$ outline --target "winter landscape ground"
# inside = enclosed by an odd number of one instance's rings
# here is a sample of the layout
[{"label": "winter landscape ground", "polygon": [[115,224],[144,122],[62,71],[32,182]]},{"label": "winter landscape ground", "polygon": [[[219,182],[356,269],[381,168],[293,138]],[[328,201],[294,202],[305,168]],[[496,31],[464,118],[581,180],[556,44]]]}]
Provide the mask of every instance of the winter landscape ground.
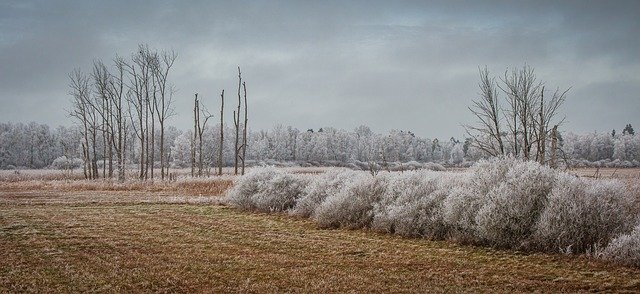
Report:
[{"label": "winter landscape ground", "polygon": [[[226,292],[349,292],[528,292],[533,291],[552,292],[637,291],[640,287],[640,269],[617,265],[588,256],[523,252],[392,235],[366,229],[321,229],[313,221],[285,214],[249,213],[227,206],[222,196],[232,187],[234,176],[203,179],[181,179],[172,183],[147,184],[136,181],[123,184],[82,180],[64,180],[65,175],[55,171],[22,172],[31,176],[18,179],[13,171],[2,171],[0,186],[0,248],[4,258],[0,259],[0,292],[127,292],[143,290],[168,292],[183,291]],[[600,170],[600,177],[619,177],[631,183],[640,175],[640,169],[626,169],[621,171]],[[286,171],[318,177],[323,170],[297,168]],[[586,176],[594,176],[595,170],[578,169],[576,173]]]}]

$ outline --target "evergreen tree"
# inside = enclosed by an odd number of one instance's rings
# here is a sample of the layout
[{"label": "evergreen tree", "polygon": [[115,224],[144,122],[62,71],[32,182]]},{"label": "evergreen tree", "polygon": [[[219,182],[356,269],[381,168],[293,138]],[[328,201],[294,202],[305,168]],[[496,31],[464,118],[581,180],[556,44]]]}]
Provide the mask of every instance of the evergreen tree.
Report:
[{"label": "evergreen tree", "polygon": [[627,124],[624,129],[623,132],[624,135],[634,135],[635,133],[633,127],[632,128],[631,124]]}]

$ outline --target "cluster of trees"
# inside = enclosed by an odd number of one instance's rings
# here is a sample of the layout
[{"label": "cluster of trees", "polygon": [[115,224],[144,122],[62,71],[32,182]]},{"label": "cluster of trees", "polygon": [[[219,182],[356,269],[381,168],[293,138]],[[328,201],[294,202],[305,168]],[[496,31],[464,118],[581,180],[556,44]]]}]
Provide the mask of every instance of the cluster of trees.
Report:
[{"label": "cluster of trees", "polygon": [[80,133],[74,128],[70,128],[61,126],[53,130],[47,125],[32,122],[27,124],[19,123],[0,123],[0,168],[5,169],[9,168],[24,167],[35,169],[47,167],[58,157],[65,155],[72,157],[77,156],[76,150],[80,139]]},{"label": "cluster of trees", "polygon": [[563,136],[563,144],[562,148],[563,156],[569,160],[572,165],[597,166],[634,167],[640,166],[640,135],[635,134],[631,125],[627,125],[626,130],[622,134],[601,132],[596,132],[585,134],[579,134],[569,133]]},{"label": "cluster of trees", "polygon": [[[169,73],[177,57],[176,53],[172,51],[159,52],[141,44],[129,59],[117,56],[113,59],[113,65],[109,67],[99,60],[94,61],[92,72],[87,74],[76,68],[69,76],[70,82],[70,94],[73,98],[70,114],[76,121],[83,139],[81,143],[85,177],[95,179],[99,177],[98,164],[99,154],[98,147],[102,147],[102,156],[107,162],[102,168],[102,177],[113,177],[115,161],[119,181],[123,181],[126,167],[126,156],[128,144],[132,146],[133,142],[127,141],[129,132],[134,134],[139,155],[139,179],[154,179],[155,144],[159,144],[160,173],[163,180],[166,174],[168,150],[165,146],[166,120],[173,115],[172,103],[174,90],[169,81]],[[159,132],[159,140],[156,140],[156,128]]]},{"label": "cluster of trees", "polygon": [[[90,179],[114,177],[114,161],[118,179],[123,182],[128,163],[135,164],[138,168],[140,180],[154,179],[154,169],[160,167],[160,179],[164,180],[169,172],[173,139],[167,140],[168,130],[167,120],[175,114],[172,105],[174,93],[174,88],[169,79],[169,74],[177,57],[174,51],[159,51],[151,49],[146,45],[140,45],[128,60],[117,55],[113,61],[113,65],[109,67],[99,60],[94,61],[92,72],[87,74],[76,68],[70,75],[70,94],[73,98],[70,114],[74,119],[81,135],[81,156],[83,160],[85,177]],[[213,151],[213,147],[205,150],[205,134],[208,133],[207,122],[212,116],[201,103],[195,93],[193,117],[194,121],[194,131],[189,136],[189,150],[192,176],[202,176],[205,169],[205,154]],[[238,66],[238,109],[234,111],[235,145],[233,149],[235,173],[244,173],[247,144],[247,105],[246,88]],[[223,117],[224,109],[224,90],[222,90],[220,116],[220,135],[218,147],[218,174],[222,173],[224,133]],[[101,158],[105,162],[100,173],[98,163]],[[241,121],[241,105],[244,105],[244,122]],[[184,155],[180,154],[173,157],[178,157],[180,162],[185,162]],[[206,162],[210,166],[214,163],[210,160]],[[242,91],[244,95],[244,104],[242,100]],[[132,161],[131,155],[135,155]]]},{"label": "cluster of trees", "polygon": [[[465,148],[470,146],[470,142],[461,142],[452,138],[441,142],[437,139],[420,138],[411,132],[399,131],[392,131],[387,134],[377,134],[371,131],[369,127],[361,126],[352,131],[342,130],[329,127],[316,130],[311,129],[304,131],[288,126],[278,125],[272,129],[249,132],[246,138],[246,159],[250,161],[312,162],[323,162],[348,163],[354,161],[371,162],[406,162],[410,161],[451,163],[456,164],[462,163],[465,156],[472,158],[478,158],[481,154]],[[225,155],[222,159],[222,165],[227,166],[235,165],[234,155],[235,143],[224,141],[220,150],[221,139],[213,132],[203,133],[203,157],[204,165],[209,168],[215,166],[216,160],[215,155],[221,152]],[[176,138],[171,151],[173,164],[178,167],[188,167],[192,158],[200,158],[200,152],[192,153],[190,139],[193,135],[194,131],[187,131]],[[225,137],[233,137],[236,127],[225,127],[223,132]],[[220,124],[213,126],[213,130],[219,130]]]},{"label": "cluster of trees", "polygon": [[473,139],[472,144],[489,156],[495,156],[509,154],[528,160],[535,160],[542,164],[556,165],[557,138],[557,128],[564,119],[557,119],[558,111],[565,100],[569,89],[563,90],[557,89],[545,97],[545,87],[543,82],[538,80],[534,70],[525,64],[522,68],[505,71],[504,75],[497,80],[491,76],[486,68],[480,70],[480,95],[469,109],[477,119],[477,123],[466,127],[468,135]]},{"label": "cluster of trees", "polygon": [[329,127],[321,128],[316,131],[311,129],[303,132],[291,127],[276,126],[273,130],[257,132],[251,138],[251,144],[252,158],[258,160],[272,159],[282,161],[327,161],[348,162],[353,161],[372,162],[406,162],[410,161],[429,162],[461,163],[464,156],[464,143],[453,138],[443,141],[419,137],[409,131],[403,131],[393,130],[387,134],[375,134],[368,126],[361,126],[352,131],[341,130]]}]

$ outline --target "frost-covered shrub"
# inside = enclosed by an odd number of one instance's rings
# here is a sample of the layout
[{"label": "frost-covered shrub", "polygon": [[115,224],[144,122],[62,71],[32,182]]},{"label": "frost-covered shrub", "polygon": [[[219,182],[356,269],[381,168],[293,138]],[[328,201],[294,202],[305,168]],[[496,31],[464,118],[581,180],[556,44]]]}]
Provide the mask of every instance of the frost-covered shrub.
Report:
[{"label": "frost-covered shrub", "polygon": [[444,187],[443,183],[448,183],[441,174],[428,171],[419,171],[399,174],[391,178],[383,197],[374,207],[374,217],[371,227],[376,230],[385,232],[394,233],[405,236],[420,236],[438,239],[443,238],[446,230],[442,217],[441,208],[442,203],[448,193],[448,187]]},{"label": "frost-covered shrub", "polygon": [[445,171],[446,169],[445,167],[440,164],[432,162],[426,162],[423,167],[423,169],[434,171]]},{"label": "frost-covered shrub", "polygon": [[466,177],[460,181],[458,185],[452,188],[450,193],[443,202],[442,209],[444,220],[451,229],[450,236],[455,239],[462,242],[475,242],[479,241],[477,230],[476,217],[480,208],[482,207],[484,199],[489,192],[499,186],[500,183],[504,181],[506,175],[510,168],[518,162],[515,158],[496,158],[489,160],[482,160],[472,167]]},{"label": "frost-covered shrub", "polygon": [[336,228],[340,227],[349,228],[358,228],[369,227],[373,218],[373,212],[374,206],[382,197],[387,187],[388,179],[387,173],[374,177],[364,174],[354,179],[349,183],[337,194],[330,195],[317,207],[314,217],[319,226],[326,228]]},{"label": "frost-covered shrub", "polygon": [[340,192],[348,182],[352,181],[361,173],[345,169],[339,169],[331,169],[320,175],[314,177],[306,187],[304,192],[291,212],[294,215],[305,217],[309,217],[313,215],[318,206],[327,198],[327,196],[336,194]]},{"label": "frost-covered shrub", "polygon": [[475,218],[478,236],[482,241],[496,247],[522,247],[536,228],[536,223],[546,204],[548,195],[551,191],[557,172],[549,168],[530,161],[516,161],[504,176],[503,180],[492,189],[481,199],[482,205],[479,209]]},{"label": "frost-covered shrub", "polygon": [[253,196],[254,203],[257,210],[265,212],[274,211],[285,211],[294,207],[298,198],[302,195],[306,185],[308,182],[306,177],[302,175],[296,175],[282,172],[277,174],[273,178],[269,180],[266,186]]},{"label": "frost-covered shrub", "polygon": [[602,253],[601,257],[606,260],[619,264],[630,266],[640,267],[640,224],[638,224],[630,234],[623,234],[612,240]]},{"label": "frost-covered shrub", "polygon": [[275,167],[262,167],[260,168],[252,168],[246,175],[239,177],[235,180],[233,188],[229,190],[226,196],[226,201],[233,206],[246,210],[255,210],[255,204],[252,197],[261,191],[268,183],[268,181],[275,177],[279,172]]},{"label": "frost-covered shrub", "polygon": [[236,180],[236,185],[227,195],[228,203],[244,209],[262,211],[288,211],[292,214],[312,218],[322,228],[365,228],[407,236],[426,237],[434,239],[450,238],[460,242],[491,245],[497,247],[543,251],[557,251],[577,253],[599,253],[604,258],[625,264],[638,265],[638,247],[640,231],[638,227],[630,234],[633,224],[637,223],[637,191],[632,192],[623,183],[612,180],[591,180],[560,172],[538,164],[508,157],[480,161],[466,172],[437,172],[422,170],[402,172],[382,172],[373,177],[368,172],[333,168],[321,175],[297,175],[274,168],[257,168]]},{"label": "frost-covered shrub", "polygon": [[79,168],[83,165],[83,160],[78,158],[69,158],[65,156],[61,156],[53,160],[51,166],[52,168],[62,170],[70,170],[74,169]]},{"label": "frost-covered shrub", "polygon": [[477,240],[476,235],[476,226],[475,219],[477,212],[480,208],[482,203],[481,201],[482,197],[479,193],[473,193],[473,191],[465,187],[454,187],[443,201],[442,208],[442,213],[445,224],[450,228],[449,237],[450,237],[457,241],[465,243]]},{"label": "frost-covered shrub", "polygon": [[633,197],[622,182],[610,180],[586,180],[572,175],[560,173],[550,195],[545,209],[540,218],[535,235],[535,241],[542,250],[573,252],[577,253],[589,251],[605,246],[613,237],[623,232],[627,232],[633,223],[634,215],[632,211]]},{"label": "frost-covered shrub", "polygon": [[234,188],[229,191],[226,198],[228,203],[234,206],[247,210],[252,210],[265,212],[278,211],[284,211],[291,208],[295,205],[297,199],[301,196],[308,181],[304,176],[287,173],[272,167],[252,169],[247,175],[237,178]]}]

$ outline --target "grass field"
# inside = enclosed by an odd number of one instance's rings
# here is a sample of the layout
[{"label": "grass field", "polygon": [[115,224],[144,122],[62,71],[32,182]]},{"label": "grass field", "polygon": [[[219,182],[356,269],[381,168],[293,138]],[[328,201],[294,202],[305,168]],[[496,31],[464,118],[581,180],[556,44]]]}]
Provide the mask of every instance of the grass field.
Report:
[{"label": "grass field", "polygon": [[416,239],[407,239],[359,230],[320,230],[310,221],[282,215],[252,214],[235,210],[219,204],[216,194],[188,193],[179,189],[142,190],[136,191],[64,189],[59,186],[32,187],[27,192],[5,183],[0,183],[0,292],[137,292],[141,291],[176,292],[424,292],[543,292],[640,291],[640,270],[611,265],[581,257],[569,257],[560,255],[526,254]]}]

